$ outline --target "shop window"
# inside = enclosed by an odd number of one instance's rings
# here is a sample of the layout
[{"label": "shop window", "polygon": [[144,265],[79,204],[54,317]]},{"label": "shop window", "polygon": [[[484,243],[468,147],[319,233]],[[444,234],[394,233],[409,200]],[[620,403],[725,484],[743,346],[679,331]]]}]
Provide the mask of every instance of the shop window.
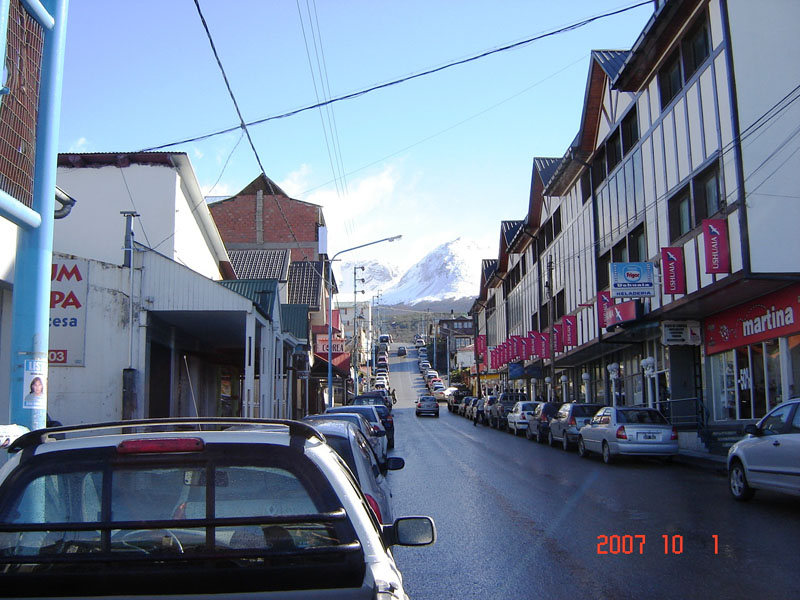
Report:
[{"label": "shop window", "polygon": [[705,18],[701,18],[698,22],[687,35],[682,44],[682,52],[685,77],[688,79],[708,57],[710,52],[709,36],[707,22]]},{"label": "shop window", "polygon": [[638,119],[637,111],[635,105],[628,113],[623,120],[621,126],[623,155],[625,155],[632,150],[632,149],[639,140]]}]

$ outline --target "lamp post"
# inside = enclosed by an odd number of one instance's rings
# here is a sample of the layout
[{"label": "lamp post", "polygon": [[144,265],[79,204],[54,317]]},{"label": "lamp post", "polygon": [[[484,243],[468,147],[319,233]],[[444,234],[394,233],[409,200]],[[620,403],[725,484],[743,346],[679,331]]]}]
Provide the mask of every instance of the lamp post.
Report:
[{"label": "lamp post", "polygon": [[568,376],[566,374],[562,374],[560,378],[562,391],[562,402],[568,402],[567,391],[567,384],[569,380]]},{"label": "lamp post", "polygon": [[333,407],[332,352],[332,295],[333,291],[332,282],[332,262],[341,254],[379,243],[386,242],[392,242],[401,238],[403,235],[397,235],[363,244],[337,252],[333,257],[329,259],[327,272],[329,293],[328,300],[328,372],[327,376],[328,398],[328,408]]},{"label": "lamp post", "polygon": [[615,407],[617,406],[617,380],[619,376],[619,369],[620,367],[618,363],[610,363],[607,367],[611,380],[612,386],[612,406]]},{"label": "lamp post", "polygon": [[653,408],[654,402],[653,398],[654,394],[654,391],[651,386],[654,383],[656,362],[653,357],[649,356],[641,361],[641,365],[644,372],[645,380],[648,405],[649,408]]},{"label": "lamp post", "polygon": [[546,376],[545,379],[546,386],[547,390],[547,400],[548,402],[552,401],[551,386],[552,379],[550,376]]}]

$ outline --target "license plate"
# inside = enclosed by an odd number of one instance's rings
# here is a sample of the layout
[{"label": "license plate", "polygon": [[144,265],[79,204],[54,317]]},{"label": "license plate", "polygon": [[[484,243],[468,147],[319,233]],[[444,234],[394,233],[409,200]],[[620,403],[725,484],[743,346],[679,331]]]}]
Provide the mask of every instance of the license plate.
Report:
[{"label": "license plate", "polygon": [[638,434],[640,440],[656,440],[657,438],[657,434],[653,432],[644,432]]}]

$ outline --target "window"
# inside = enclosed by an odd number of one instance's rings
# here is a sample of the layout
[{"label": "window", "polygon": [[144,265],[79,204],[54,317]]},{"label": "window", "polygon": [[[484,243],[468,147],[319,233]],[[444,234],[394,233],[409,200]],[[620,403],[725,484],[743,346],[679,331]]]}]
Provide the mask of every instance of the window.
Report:
[{"label": "window", "polygon": [[562,231],[562,227],[560,211],[560,207],[556,209],[553,215],[552,220],[553,238],[557,237]]},{"label": "window", "polygon": [[647,251],[645,233],[643,225],[639,225],[629,236],[628,243],[628,251],[629,259],[633,262],[642,262],[647,260]]},{"label": "window", "polygon": [[622,155],[622,148],[619,129],[617,129],[609,138],[606,144],[606,153],[607,173],[611,173],[615,166],[620,162]]},{"label": "window", "polygon": [[600,184],[606,179],[606,167],[605,150],[601,149],[597,154],[592,164],[592,174],[591,176],[595,191],[599,188]]},{"label": "window", "polygon": [[707,23],[705,18],[701,18],[682,42],[682,51],[685,77],[688,79],[708,57],[710,52],[710,48]]},{"label": "window", "polygon": [[559,319],[566,314],[565,305],[565,292],[566,291],[562,290],[556,294],[555,299],[555,313],[554,318]]},{"label": "window", "polygon": [[623,156],[630,152],[639,139],[638,120],[637,111],[635,106],[629,111],[623,120],[621,126]]},{"label": "window", "polygon": [[628,252],[626,240],[622,240],[613,247],[612,252],[612,262],[617,263],[628,262]]},{"label": "window", "polygon": [[703,219],[708,218],[717,213],[723,208],[720,196],[718,170],[716,164],[694,178],[690,185],[685,187],[669,201],[670,238],[674,241],[700,225]]},{"label": "window", "polygon": [[609,265],[611,261],[611,252],[607,252],[598,258],[597,268],[598,269],[597,276],[598,284],[596,289],[601,290],[609,287]]},{"label": "window", "polygon": [[585,170],[581,177],[581,190],[582,200],[584,204],[586,203],[591,196],[591,175],[589,170]]},{"label": "window", "polygon": [[682,86],[682,80],[680,58],[679,52],[675,51],[670,57],[663,68],[659,71],[658,78],[662,110],[667,106],[680,90]]}]

